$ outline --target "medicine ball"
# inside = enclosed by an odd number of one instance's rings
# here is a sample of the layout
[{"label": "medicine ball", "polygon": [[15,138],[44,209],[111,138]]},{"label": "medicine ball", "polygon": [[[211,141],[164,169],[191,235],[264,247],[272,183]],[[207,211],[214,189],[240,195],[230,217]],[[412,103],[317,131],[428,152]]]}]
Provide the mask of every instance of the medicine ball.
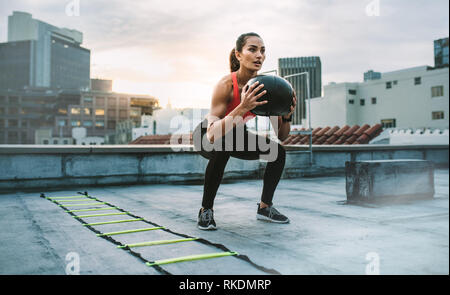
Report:
[{"label": "medicine ball", "polygon": [[255,77],[250,79],[247,84],[249,86],[258,81],[260,84],[264,84],[264,86],[258,93],[262,92],[264,90],[268,91],[263,96],[258,99],[258,101],[263,101],[267,100],[268,102],[265,104],[258,106],[251,110],[253,114],[261,116],[282,116],[288,114],[290,111],[294,94],[293,88],[289,82],[285,79],[278,76],[272,75],[259,75]]}]

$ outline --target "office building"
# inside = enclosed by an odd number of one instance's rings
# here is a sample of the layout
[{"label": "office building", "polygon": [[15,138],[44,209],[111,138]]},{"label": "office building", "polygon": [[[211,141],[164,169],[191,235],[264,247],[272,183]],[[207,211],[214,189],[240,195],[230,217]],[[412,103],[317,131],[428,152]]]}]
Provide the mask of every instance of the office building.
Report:
[{"label": "office building", "polygon": [[324,97],[311,99],[311,117],[312,127],[329,126],[362,125],[367,124],[372,125],[380,123],[385,128],[437,128],[444,129],[449,128],[449,67],[439,68],[427,66],[419,66],[390,72],[382,73],[381,78],[360,83],[335,83],[324,86]]},{"label": "office building", "polygon": [[374,80],[381,79],[381,73],[379,72],[375,72],[372,70],[370,70],[364,73],[364,82],[371,80]]},{"label": "office building", "polygon": [[440,39],[434,41],[434,55],[435,67],[448,67],[449,65],[449,37]]},{"label": "office building", "polygon": [[90,86],[90,50],[81,47],[83,37],[81,32],[65,28],[59,28],[39,20],[33,19],[31,14],[23,12],[14,11],[8,18],[8,42],[0,44],[0,89],[22,89],[28,87],[46,87],[56,89],[69,89],[88,90]]},{"label": "office building", "polygon": [[[306,72],[309,72],[309,87],[312,98],[321,96],[322,81],[321,70],[321,62],[319,57],[315,56],[311,57],[304,57],[282,58],[278,59],[278,74],[283,77],[290,75]],[[306,81],[306,75],[298,75],[286,79],[293,85],[298,100],[297,103],[297,110],[294,112],[293,117],[292,124],[298,125],[303,124],[306,117],[307,110],[306,105],[307,92]]]},{"label": "office building", "polygon": [[159,108],[159,102],[155,97],[148,95],[140,95],[110,92],[94,91],[85,91],[65,89],[31,88],[24,90],[0,90],[0,144],[35,144],[35,132],[40,129],[52,129],[51,138],[72,138],[72,128],[79,127],[85,127],[87,132],[86,137],[103,137],[110,133],[115,133],[116,127],[119,122],[129,120],[140,123],[141,115],[151,115],[154,109]]}]

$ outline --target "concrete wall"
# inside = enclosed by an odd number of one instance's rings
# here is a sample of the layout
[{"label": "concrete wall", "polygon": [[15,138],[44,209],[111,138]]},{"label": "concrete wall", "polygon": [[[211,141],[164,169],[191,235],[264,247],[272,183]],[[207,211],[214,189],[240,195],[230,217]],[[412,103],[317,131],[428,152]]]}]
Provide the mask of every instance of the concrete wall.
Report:
[{"label": "concrete wall", "polygon": [[[120,146],[54,146],[32,145],[0,145],[0,192],[59,188],[64,187],[74,187],[80,190],[88,186],[97,186],[101,185],[185,182],[202,183],[207,161],[195,152],[192,146],[176,146],[178,150],[166,145]],[[401,146],[383,145],[313,146],[313,162],[310,166],[310,154],[305,152],[305,147],[297,146],[285,146],[287,157],[283,178],[291,178],[307,176],[336,175],[344,175],[346,161],[389,159],[428,159],[438,166],[448,167],[448,144],[446,145],[405,145]],[[262,161],[245,161],[231,158],[226,167],[224,179],[262,178],[266,164]]]}]

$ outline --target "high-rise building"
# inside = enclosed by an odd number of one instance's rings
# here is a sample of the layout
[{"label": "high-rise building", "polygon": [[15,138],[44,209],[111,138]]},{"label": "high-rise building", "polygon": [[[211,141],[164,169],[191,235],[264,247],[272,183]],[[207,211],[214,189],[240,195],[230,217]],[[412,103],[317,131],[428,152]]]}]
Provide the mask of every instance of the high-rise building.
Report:
[{"label": "high-rise building", "polygon": [[0,89],[21,89],[25,87],[40,87],[87,90],[90,86],[90,50],[80,46],[82,42],[82,32],[65,28],[59,28],[39,20],[33,19],[31,14],[23,12],[14,11],[8,18],[8,43],[0,43]]},{"label": "high-rise building", "polygon": [[[316,56],[311,57],[280,58],[278,61],[278,74],[283,77],[300,73],[307,72],[309,73],[309,86],[311,97],[312,98],[321,96],[322,81],[321,76],[321,64],[320,57]],[[294,88],[297,98],[297,108],[293,115],[292,124],[303,124],[302,120],[306,119],[306,114],[307,110],[306,105],[307,92],[306,81],[306,75],[299,75],[287,78]]]},{"label": "high-rise building", "polygon": [[379,72],[375,72],[372,70],[370,70],[364,73],[364,82],[368,81],[373,80],[381,79],[381,73]]},{"label": "high-rise building", "polygon": [[449,65],[449,38],[447,37],[448,38],[437,39],[439,40],[434,40],[434,53],[435,67],[448,67]]}]

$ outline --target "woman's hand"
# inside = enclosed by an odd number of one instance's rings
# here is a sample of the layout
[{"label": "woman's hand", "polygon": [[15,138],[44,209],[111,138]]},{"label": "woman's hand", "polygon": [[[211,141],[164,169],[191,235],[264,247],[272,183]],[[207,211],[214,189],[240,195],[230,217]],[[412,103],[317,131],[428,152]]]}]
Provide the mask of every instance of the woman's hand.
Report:
[{"label": "woman's hand", "polygon": [[291,107],[290,106],[290,111],[287,115],[283,116],[284,119],[289,120],[290,120],[290,119],[292,115],[295,110],[296,105],[297,101],[296,95],[294,90],[294,92],[293,101]]},{"label": "woman's hand", "polygon": [[266,104],[268,102],[267,100],[259,102],[257,100],[264,95],[267,91],[265,90],[258,94],[257,93],[264,87],[264,83],[258,86],[259,82],[259,80],[251,85],[246,85],[243,89],[241,93],[241,100],[240,107],[246,112],[251,110],[260,105]]}]

